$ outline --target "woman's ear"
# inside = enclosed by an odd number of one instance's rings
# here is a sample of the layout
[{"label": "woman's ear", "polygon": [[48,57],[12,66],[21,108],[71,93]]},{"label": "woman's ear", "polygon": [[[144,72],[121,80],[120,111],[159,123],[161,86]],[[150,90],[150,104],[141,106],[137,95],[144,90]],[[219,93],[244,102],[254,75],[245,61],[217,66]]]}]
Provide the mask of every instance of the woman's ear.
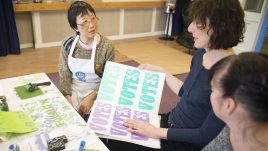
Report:
[{"label": "woman's ear", "polygon": [[76,33],[76,35],[80,35],[80,31],[79,33],[78,29],[73,28],[73,29]]},{"label": "woman's ear", "polygon": [[230,115],[234,112],[237,107],[237,105],[236,101],[232,98],[226,98],[226,99],[223,104],[224,106],[224,108],[226,115]]},{"label": "woman's ear", "polygon": [[80,34],[77,28],[72,28],[75,32],[78,36]]}]

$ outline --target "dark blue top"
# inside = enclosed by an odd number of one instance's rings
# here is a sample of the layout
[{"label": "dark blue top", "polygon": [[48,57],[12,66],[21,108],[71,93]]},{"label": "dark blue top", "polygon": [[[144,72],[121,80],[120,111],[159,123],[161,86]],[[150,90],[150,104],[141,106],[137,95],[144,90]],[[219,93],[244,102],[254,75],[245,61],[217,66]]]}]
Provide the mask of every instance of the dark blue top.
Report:
[{"label": "dark blue top", "polygon": [[191,143],[200,145],[204,145],[208,143],[220,132],[224,125],[224,124],[221,120],[217,118],[213,112],[212,107],[210,101],[211,87],[208,78],[208,70],[203,67],[202,62],[205,51],[204,49],[199,49],[193,57],[191,64],[191,68],[189,74],[180,90],[179,95],[181,97],[179,102],[174,109],[170,112],[169,119],[170,122],[175,125],[175,128],[168,128],[167,139],[169,140],[183,142]]}]

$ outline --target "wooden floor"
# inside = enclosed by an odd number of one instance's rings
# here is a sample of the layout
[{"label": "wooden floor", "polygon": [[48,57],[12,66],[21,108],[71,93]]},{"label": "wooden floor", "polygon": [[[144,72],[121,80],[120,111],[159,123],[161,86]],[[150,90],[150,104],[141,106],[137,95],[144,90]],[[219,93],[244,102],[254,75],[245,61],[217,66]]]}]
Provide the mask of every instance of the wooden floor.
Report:
[{"label": "wooden floor", "polygon": [[157,39],[139,39],[135,41],[124,42],[118,43],[115,45],[117,50],[121,53],[141,64],[151,64],[160,66],[164,68],[170,73],[174,75],[180,74],[183,73],[187,73],[189,72],[192,56],[187,53],[181,52],[186,50],[185,48],[181,46],[176,43],[174,45],[174,41],[164,41]]},{"label": "wooden floor", "polygon": [[[42,48],[36,49],[32,48],[22,49],[20,55],[11,55],[0,57],[0,79],[17,76],[36,73],[42,72],[49,73],[58,72],[58,64],[60,47],[51,47],[49,48]],[[116,51],[116,55],[115,62],[122,62],[134,59],[126,56],[121,53],[117,50],[123,47],[122,46],[130,48],[141,50],[143,49],[143,45],[146,44],[146,41],[154,41],[158,43],[164,44],[168,48],[175,48],[176,51],[188,53],[188,49],[178,44],[174,41],[163,41],[158,39],[158,37],[148,37],[144,38],[140,38],[114,41]],[[264,53],[268,54],[268,37],[266,37],[262,50]],[[148,53],[149,57],[152,52],[136,52],[139,53]],[[162,59],[158,58],[148,57],[150,59]],[[158,49],[156,46],[154,49]],[[148,42],[149,46],[151,44]],[[132,44],[135,43],[135,45]]]},{"label": "wooden floor", "polygon": [[[36,73],[42,72],[49,73],[57,72],[58,70],[58,64],[60,47],[52,47],[48,48],[42,48],[36,49],[32,48],[22,49],[20,55],[7,55],[9,56],[0,57],[0,79],[17,76]],[[139,42],[143,42],[147,40],[154,40],[165,45],[168,47],[176,48],[178,51],[182,51],[186,52],[189,50],[179,45],[174,41],[162,41],[157,39],[159,38],[155,37],[149,37],[147,38],[141,38],[126,40],[114,41],[115,47],[115,49],[122,44],[126,45],[128,43],[134,43],[132,42],[138,43],[134,46],[136,47],[140,47],[141,51],[142,49],[142,45],[139,45]],[[116,51],[116,56],[115,61],[118,62],[122,62],[127,61],[132,59]],[[145,53],[147,52],[142,52]]]}]

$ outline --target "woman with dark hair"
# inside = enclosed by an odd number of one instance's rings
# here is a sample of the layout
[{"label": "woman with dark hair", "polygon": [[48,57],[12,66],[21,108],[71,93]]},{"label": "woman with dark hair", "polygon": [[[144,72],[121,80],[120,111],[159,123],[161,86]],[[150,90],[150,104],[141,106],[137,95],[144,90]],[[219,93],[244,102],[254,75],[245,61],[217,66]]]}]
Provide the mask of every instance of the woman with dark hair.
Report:
[{"label": "woman with dark hair", "polygon": [[98,33],[98,29],[97,18],[94,10],[91,5],[83,1],[74,1],[68,10],[68,21],[71,27],[77,34],[64,39],[62,45],[60,53],[59,65],[60,85],[60,89],[63,94],[67,99],[80,114],[82,116],[87,115],[91,108],[96,97],[99,86],[104,69],[105,64],[107,60],[114,61],[114,48],[112,42],[100,34]]},{"label": "woman with dark hair", "polygon": [[[200,48],[193,57],[189,73],[187,79],[183,82],[173,76],[161,67],[145,64],[138,66],[142,69],[156,71],[166,73],[166,82],[173,92],[177,94],[181,97],[177,105],[168,113],[161,116],[160,128],[154,126],[148,123],[142,121],[131,119],[125,120],[124,125],[128,127],[129,132],[134,133],[152,138],[161,139],[161,150],[178,151],[190,151],[200,150],[214,138],[221,131],[224,126],[224,123],[216,117],[212,109],[210,101],[211,88],[208,78],[208,71],[217,61],[234,53],[231,48],[243,40],[244,24],[244,12],[238,0],[195,0],[190,4],[189,12],[192,22],[188,28],[188,31],[193,34],[195,48]],[[108,144],[108,148],[113,151],[134,150],[153,150],[151,149],[128,143],[113,140],[109,140]]]},{"label": "woman with dark hair", "polygon": [[[210,79],[212,87],[211,102],[215,114],[227,124],[225,130],[226,135],[220,140],[227,140],[223,146],[222,141],[216,141],[217,143],[213,140],[209,145],[204,148],[204,150],[223,150],[223,148],[230,150],[241,151],[268,151],[268,57],[261,54],[246,52],[248,53],[242,53],[236,56],[231,56],[223,59],[214,65],[210,70]],[[220,138],[216,137],[215,140]],[[219,149],[215,149],[216,146]]]}]

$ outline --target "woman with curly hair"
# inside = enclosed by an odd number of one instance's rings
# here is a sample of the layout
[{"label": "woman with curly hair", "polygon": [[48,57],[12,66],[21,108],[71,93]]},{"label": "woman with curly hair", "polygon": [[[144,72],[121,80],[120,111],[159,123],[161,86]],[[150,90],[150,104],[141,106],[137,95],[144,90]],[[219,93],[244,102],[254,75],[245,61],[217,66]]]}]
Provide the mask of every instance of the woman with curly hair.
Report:
[{"label": "woman with curly hair", "polygon": [[[212,109],[210,101],[211,87],[208,78],[208,71],[215,63],[223,58],[235,54],[231,48],[235,46],[243,40],[244,24],[244,12],[238,0],[194,0],[191,4],[189,10],[189,14],[192,21],[188,28],[194,39],[194,46],[199,49],[193,57],[191,64],[190,71],[186,80],[183,82],[176,78],[161,67],[145,64],[138,66],[141,69],[156,71],[166,73],[166,82],[173,92],[179,95],[180,99],[176,106],[168,113],[161,115],[160,129],[148,123],[142,121],[131,119],[125,120],[124,124],[128,129],[129,132],[152,138],[161,139],[161,150],[178,151],[190,151],[200,150],[214,138],[221,131],[224,126],[224,123],[216,117]],[[108,140],[108,148],[113,151],[134,150],[154,150],[153,148],[148,148],[133,144],[112,140]],[[164,100],[168,102],[170,100]]]}]

